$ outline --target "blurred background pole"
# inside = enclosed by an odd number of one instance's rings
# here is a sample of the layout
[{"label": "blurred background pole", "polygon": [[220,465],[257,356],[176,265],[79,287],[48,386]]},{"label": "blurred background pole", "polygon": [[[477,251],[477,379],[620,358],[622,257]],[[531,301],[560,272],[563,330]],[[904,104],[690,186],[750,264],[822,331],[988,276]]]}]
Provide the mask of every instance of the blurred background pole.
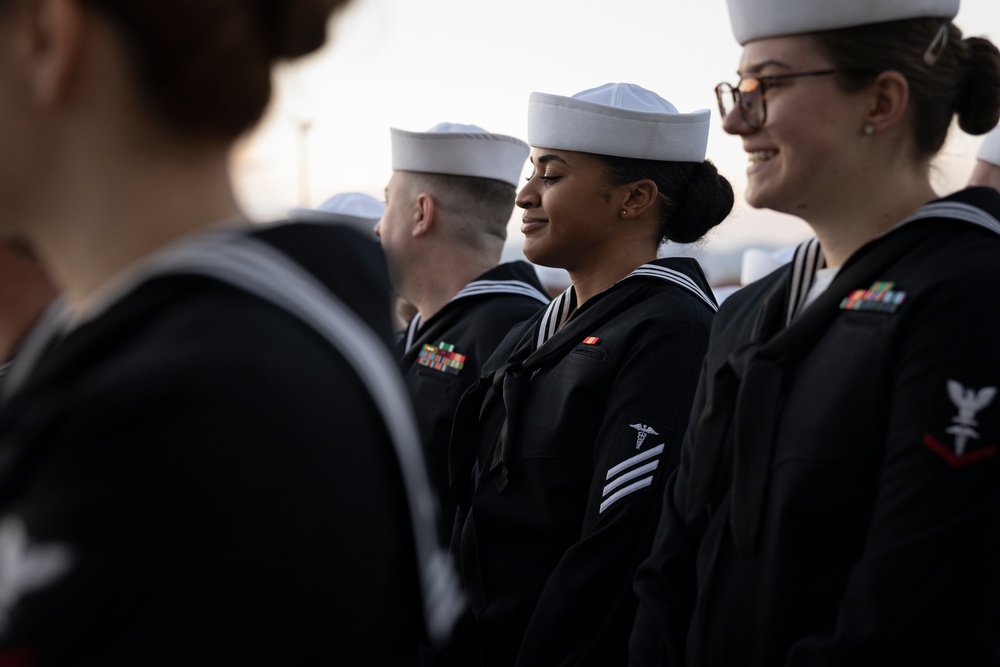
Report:
[{"label": "blurred background pole", "polygon": [[308,135],[313,126],[312,121],[307,119],[300,119],[298,122],[299,140],[299,206],[303,208],[311,208],[309,182],[310,178],[309,169]]}]

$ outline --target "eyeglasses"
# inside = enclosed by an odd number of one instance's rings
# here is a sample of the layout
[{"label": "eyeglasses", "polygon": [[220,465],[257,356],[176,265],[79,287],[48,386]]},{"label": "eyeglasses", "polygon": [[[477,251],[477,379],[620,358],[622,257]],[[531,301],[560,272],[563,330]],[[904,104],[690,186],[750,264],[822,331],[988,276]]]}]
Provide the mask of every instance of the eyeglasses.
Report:
[{"label": "eyeglasses", "polygon": [[766,101],[766,93],[768,88],[777,86],[776,82],[794,78],[824,76],[835,73],[835,69],[765,76],[750,74],[742,75],[736,86],[724,82],[717,85],[715,91],[721,116],[723,120],[738,107],[744,120],[751,129],[757,129],[763,126],[767,118]]}]

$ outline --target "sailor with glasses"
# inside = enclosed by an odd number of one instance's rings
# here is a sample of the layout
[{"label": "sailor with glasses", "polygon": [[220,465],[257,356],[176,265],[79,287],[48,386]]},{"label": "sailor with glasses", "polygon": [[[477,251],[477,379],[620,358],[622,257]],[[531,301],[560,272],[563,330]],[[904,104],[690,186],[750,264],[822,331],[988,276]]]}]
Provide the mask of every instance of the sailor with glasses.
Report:
[{"label": "sailor with glasses", "polygon": [[935,664],[1000,664],[1000,345],[1000,193],[975,187],[940,199],[930,184],[930,163],[947,137],[953,117],[968,134],[986,134],[1000,115],[1000,52],[986,39],[964,38],[953,22],[960,0],[728,0],[733,31],[744,48],[736,83],[716,87],[725,130],[740,138],[748,157],[746,199],[750,205],[802,217],[817,235],[799,247],[790,263],[733,294],[716,317],[678,472],[670,480],[652,553],[636,574],[640,604],[630,646],[631,665],[709,666]]}]

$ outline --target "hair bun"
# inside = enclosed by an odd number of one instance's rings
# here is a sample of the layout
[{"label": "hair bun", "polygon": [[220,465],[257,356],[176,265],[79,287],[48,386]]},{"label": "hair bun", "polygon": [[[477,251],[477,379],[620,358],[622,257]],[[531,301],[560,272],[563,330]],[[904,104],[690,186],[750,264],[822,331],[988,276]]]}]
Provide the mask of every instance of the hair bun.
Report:
[{"label": "hair bun", "polygon": [[334,10],[347,3],[347,0],[257,0],[263,33],[266,38],[269,54],[274,60],[293,58],[313,52],[322,46],[326,40],[328,23]]},{"label": "hair bun", "polygon": [[671,215],[668,238],[677,243],[692,243],[699,240],[710,230],[722,222],[730,213],[734,204],[734,191],[729,181],[721,174],[710,160],[696,164],[685,187],[677,198],[676,205]]},{"label": "hair bun", "polygon": [[976,37],[963,39],[967,52],[965,67],[966,73],[955,101],[955,108],[961,129],[969,134],[978,135],[988,132],[994,128],[1000,120],[1000,51],[988,40]]}]

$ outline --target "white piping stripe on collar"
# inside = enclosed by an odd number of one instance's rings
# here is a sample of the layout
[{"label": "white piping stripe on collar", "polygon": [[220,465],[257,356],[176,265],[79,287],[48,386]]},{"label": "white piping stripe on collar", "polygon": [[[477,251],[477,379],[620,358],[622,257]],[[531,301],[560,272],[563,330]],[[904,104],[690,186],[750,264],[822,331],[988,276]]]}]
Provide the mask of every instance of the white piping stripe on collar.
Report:
[{"label": "white piping stripe on collar", "polygon": [[575,291],[572,285],[568,289],[551,302],[540,321],[538,337],[536,341],[536,349],[540,347],[560,329],[577,306]]},{"label": "white piping stripe on collar", "polygon": [[641,266],[626,278],[634,276],[648,276],[657,277],[675,283],[693,293],[703,301],[714,311],[718,312],[718,306],[697,284],[697,283],[684,273],[671,269],[651,264],[646,264]]},{"label": "white piping stripe on collar", "polygon": [[958,202],[938,202],[923,206],[914,213],[893,227],[890,231],[917,220],[935,217],[947,217],[971,223],[1000,235],[1000,221],[978,207]]},{"label": "white piping stripe on collar", "polygon": [[[786,319],[786,326],[794,320],[802,306],[814,281],[815,275],[818,270],[826,267],[825,259],[822,253],[818,239],[814,237],[801,244],[796,250],[793,261],[792,280]],[[1000,235],[1000,220],[975,206],[959,202],[940,201],[922,206],[917,211],[889,229],[882,236],[915,221],[931,218],[948,218],[971,223]]]},{"label": "white piping stripe on collar", "polygon": [[[468,284],[453,297],[448,303],[452,303],[463,298],[488,294],[510,294],[524,296],[535,299],[546,305],[550,302],[550,298],[529,283],[518,280],[474,280]],[[424,321],[418,312],[411,320],[408,326],[407,331],[404,350],[408,351],[414,344]]]},{"label": "white piping stripe on collar", "polygon": [[499,294],[514,294],[526,296],[533,298],[545,304],[549,304],[550,298],[539,290],[527,282],[512,280],[506,281],[479,280],[471,282],[459,292],[451,301],[470,296],[492,293]]},{"label": "white piping stripe on collar", "polygon": [[826,262],[817,237],[813,237],[802,243],[796,248],[792,262],[792,271],[789,301],[786,310],[786,326],[792,322],[801,310],[815,279],[816,271],[826,267]]},{"label": "white piping stripe on collar", "polygon": [[[574,288],[570,286],[565,292],[554,300],[546,310],[540,322],[536,342],[536,349],[541,347],[560,330],[576,307],[576,297]],[[714,311],[718,311],[718,306],[689,276],[675,270],[653,264],[643,264],[621,280],[617,284],[634,277],[652,277],[676,284],[692,293],[703,301]]]},{"label": "white piping stripe on collar", "polygon": [[408,351],[413,345],[416,339],[418,333],[423,323],[423,319],[419,313],[416,313],[410,321],[407,330],[404,351]]}]

